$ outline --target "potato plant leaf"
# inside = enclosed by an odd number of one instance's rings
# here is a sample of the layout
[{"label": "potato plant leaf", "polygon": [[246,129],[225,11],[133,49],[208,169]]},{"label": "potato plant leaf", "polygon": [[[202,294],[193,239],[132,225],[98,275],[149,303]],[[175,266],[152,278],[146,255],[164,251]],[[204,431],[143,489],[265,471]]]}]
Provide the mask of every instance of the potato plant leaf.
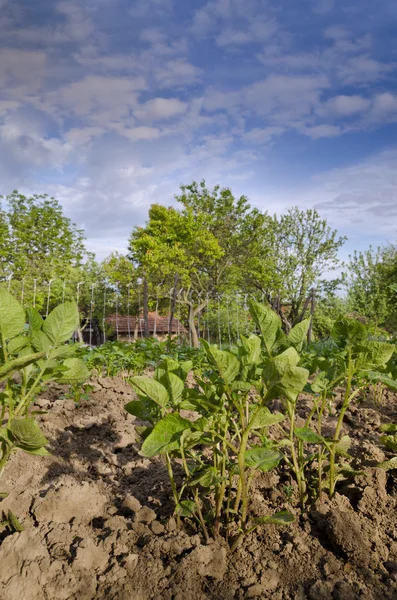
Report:
[{"label": "potato plant leaf", "polygon": [[68,341],[76,330],[79,323],[79,318],[77,306],[74,302],[66,302],[53,309],[49,315],[45,320],[43,326],[43,331],[50,339],[52,343],[56,345]]},{"label": "potato plant leaf", "polygon": [[75,384],[82,383],[88,379],[90,374],[88,370],[84,361],[78,358],[68,358],[63,361],[63,366],[65,367],[65,371],[62,372],[59,378],[60,383]]},{"label": "potato plant leaf", "polygon": [[233,354],[231,352],[219,350],[211,346],[206,342],[204,346],[206,350],[209,362],[217,369],[219,375],[223,380],[226,385],[232,384],[239,372],[240,368],[240,360]]},{"label": "potato plant leaf", "polygon": [[166,408],[169,404],[170,399],[166,388],[159,382],[150,377],[144,376],[134,376],[129,381],[134,390],[140,395],[146,396],[161,406],[161,407]]},{"label": "potato plant leaf", "polygon": [[30,327],[31,331],[37,331],[41,329],[43,325],[44,321],[39,313],[36,308],[32,307],[28,307],[26,311],[27,320]]},{"label": "potato plant leaf", "polygon": [[388,470],[392,470],[397,469],[397,456],[393,457],[390,460],[384,461],[378,464],[377,466],[388,471]]},{"label": "potato plant leaf", "polygon": [[194,515],[197,510],[197,507],[195,502],[190,500],[182,500],[176,505],[175,510],[176,514],[183,517],[189,517]]},{"label": "potato plant leaf", "polygon": [[48,444],[48,441],[42,433],[36,421],[31,418],[28,417],[20,419],[13,419],[10,423],[9,429],[15,441],[16,445],[23,446],[32,450],[41,448]]},{"label": "potato plant leaf", "polygon": [[256,325],[260,331],[268,354],[270,355],[276,340],[278,331],[281,327],[281,319],[271,308],[257,302],[251,300],[250,305],[250,313]]},{"label": "potato plant leaf", "polygon": [[8,340],[20,334],[25,325],[25,311],[17,300],[5,289],[0,289],[0,333],[4,340]]},{"label": "potato plant leaf", "polygon": [[266,516],[255,520],[259,524],[266,524],[285,525],[293,523],[295,519],[294,515],[287,511],[280,511],[272,515]]},{"label": "potato plant leaf", "polygon": [[294,326],[291,330],[288,336],[289,343],[300,350],[302,346],[306,339],[310,324],[310,318],[307,318]]},{"label": "potato plant leaf", "polygon": [[7,345],[7,349],[9,354],[16,354],[20,352],[23,348],[29,344],[29,338],[23,335],[20,335],[10,340]]},{"label": "potato plant leaf", "polygon": [[272,425],[282,422],[286,417],[281,413],[271,413],[267,407],[261,407],[256,412],[250,423],[252,430],[261,429],[265,427],[269,427]]},{"label": "potato plant leaf", "polygon": [[142,456],[149,458],[158,454],[170,453],[179,448],[180,446],[180,439],[183,431],[191,427],[191,422],[188,420],[181,417],[176,413],[172,413],[167,415],[156,424],[150,434],[145,440],[142,446],[141,453]]},{"label": "potato plant leaf", "polygon": [[318,434],[308,427],[294,427],[294,433],[297,438],[307,443],[320,444],[324,442],[324,438]]},{"label": "potato plant leaf", "polygon": [[270,470],[278,465],[282,457],[281,453],[276,450],[272,450],[267,448],[259,447],[255,447],[245,452],[245,465],[249,467],[254,468],[266,472]]}]

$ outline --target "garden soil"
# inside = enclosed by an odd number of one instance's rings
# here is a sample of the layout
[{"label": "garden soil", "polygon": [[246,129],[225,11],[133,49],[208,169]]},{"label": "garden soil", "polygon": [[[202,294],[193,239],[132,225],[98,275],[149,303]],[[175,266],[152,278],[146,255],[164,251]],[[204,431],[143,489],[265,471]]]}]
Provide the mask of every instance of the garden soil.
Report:
[{"label": "garden soil", "polygon": [[[265,526],[249,535],[233,555],[224,542],[211,540],[208,544],[194,531],[178,531],[172,513],[171,493],[163,461],[140,458],[133,417],[123,410],[124,404],[134,398],[131,390],[120,378],[96,380],[89,400],[76,405],[71,399],[63,398],[66,390],[60,386],[52,388],[37,401],[36,409],[49,411],[38,418],[50,444],[51,456],[43,458],[19,453],[12,457],[1,480],[1,491],[9,491],[9,496],[0,503],[0,512],[11,510],[22,522],[25,531],[2,536],[0,540],[0,600],[227,600],[253,598],[279,600],[355,600],[397,600],[397,470],[387,472],[374,466],[386,457],[378,445],[378,427],[381,422],[397,422],[396,396],[386,396],[380,406],[374,406],[369,399],[347,413],[345,430],[353,438],[354,468],[366,467],[367,475],[342,484],[333,500],[318,504],[302,515],[294,502],[294,491],[282,471],[257,476],[251,496],[251,508],[256,515],[265,515],[281,509],[291,510],[296,516],[296,523],[285,527]],[[307,407],[302,402],[302,418]]]}]

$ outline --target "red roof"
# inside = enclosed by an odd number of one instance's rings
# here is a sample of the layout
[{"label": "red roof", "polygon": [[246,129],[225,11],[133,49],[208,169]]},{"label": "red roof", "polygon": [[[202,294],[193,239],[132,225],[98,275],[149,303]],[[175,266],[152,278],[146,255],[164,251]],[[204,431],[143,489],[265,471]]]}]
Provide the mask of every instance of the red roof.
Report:
[{"label": "red roof", "polygon": [[[127,317],[129,316],[118,314],[109,314],[106,319],[107,323],[117,329],[119,333],[133,333],[135,329],[137,320],[138,320],[138,331],[144,331],[144,319],[142,314],[139,320],[134,316]],[[158,334],[168,333],[169,327],[169,316],[162,316],[155,312],[149,312],[148,319],[149,333],[160,333]],[[176,318],[172,319],[171,333],[185,332],[186,331],[182,323]]]}]

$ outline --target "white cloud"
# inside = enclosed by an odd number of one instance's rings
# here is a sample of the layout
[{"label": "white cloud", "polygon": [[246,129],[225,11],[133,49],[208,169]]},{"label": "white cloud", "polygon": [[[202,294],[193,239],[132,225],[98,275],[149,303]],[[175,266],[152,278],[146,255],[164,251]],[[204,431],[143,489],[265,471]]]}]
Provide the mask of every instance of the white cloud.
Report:
[{"label": "white cloud", "polygon": [[319,125],[306,127],[297,127],[301,134],[302,133],[314,139],[325,138],[329,138],[336,137],[342,134],[344,130],[340,126],[332,125],[323,124]]},{"label": "white cloud", "polygon": [[397,112],[397,95],[387,92],[376,95],[373,102],[373,110],[374,114],[381,117],[383,116],[387,116],[387,114]]},{"label": "white cloud", "polygon": [[88,74],[85,78],[63,86],[58,89],[43,94],[36,102],[37,106],[55,115],[74,115],[87,118],[93,123],[105,125],[107,121],[117,120],[128,117],[130,110],[138,104],[138,92],[146,88],[146,83],[143,77],[139,76],[135,78],[107,77]]},{"label": "white cloud", "polygon": [[37,50],[27,50],[15,48],[0,48],[0,84],[3,94],[6,93],[10,98],[21,99],[37,91],[41,88],[47,62],[47,57],[45,52]]},{"label": "white cloud", "polygon": [[176,98],[155,98],[148,101],[134,110],[135,115],[138,119],[146,121],[156,121],[169,119],[185,113],[187,109],[187,104]]},{"label": "white cloud", "polygon": [[370,105],[370,100],[369,100],[358,95],[353,95],[349,96],[345,95],[339,95],[331,98],[324,104],[321,110],[322,113],[327,113],[344,117],[348,117],[366,111]]}]

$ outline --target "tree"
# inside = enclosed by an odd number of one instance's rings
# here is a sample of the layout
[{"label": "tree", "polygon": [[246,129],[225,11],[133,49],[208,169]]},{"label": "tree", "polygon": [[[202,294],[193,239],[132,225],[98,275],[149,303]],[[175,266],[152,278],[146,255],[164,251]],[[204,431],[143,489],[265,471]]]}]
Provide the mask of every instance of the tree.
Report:
[{"label": "tree", "polygon": [[210,191],[203,179],[199,184],[195,182],[180,187],[181,193],[174,198],[183,205],[185,214],[190,210],[196,219],[200,219],[203,227],[217,239],[219,246],[222,250],[222,254],[212,266],[211,271],[211,289],[207,292],[214,294],[221,294],[233,287],[244,285],[247,274],[247,263],[252,264],[255,258],[258,246],[262,242],[262,255],[265,254],[264,238],[268,241],[267,235],[269,218],[267,214],[251,207],[246,196],[235,198],[230,188],[221,188],[218,184]]},{"label": "tree", "polygon": [[325,274],[329,274],[340,266],[338,251],[345,241],[346,237],[337,237],[337,231],[330,228],[327,224],[326,219],[322,219],[315,209],[301,210],[295,207],[288,210],[287,213],[273,219],[274,233],[274,252],[271,266],[274,270],[273,282],[268,289],[262,289],[267,299],[279,313],[287,331],[303,319],[308,305],[309,292],[313,287],[319,292],[325,289],[329,291],[336,288],[340,283],[340,278],[330,279],[323,278]]},{"label": "tree", "polygon": [[205,229],[203,216],[193,214],[190,208],[182,212],[170,207],[155,204],[150,207],[149,218],[145,227],[135,227],[131,234],[129,242],[129,255],[141,274],[157,285],[170,289],[174,284],[175,275],[177,275],[180,288],[179,301],[188,307],[188,319],[194,346],[198,345],[197,332],[194,323],[195,316],[205,307],[205,301],[195,306],[190,295],[192,290],[198,293],[207,290],[210,283],[210,275],[216,261],[222,257],[223,252],[215,236]]},{"label": "tree", "polygon": [[24,278],[40,280],[62,278],[66,267],[79,267],[88,256],[84,244],[84,234],[65,216],[58,201],[45,195],[27,197],[15,191],[6,198],[8,210],[0,212],[0,230],[6,241],[2,246],[2,259],[6,254],[7,269],[3,272],[3,276],[11,276],[20,281]]},{"label": "tree", "polygon": [[353,309],[373,322],[395,330],[397,323],[397,246],[389,245],[384,247],[372,248],[362,252],[355,252],[350,258],[346,279],[346,285],[350,304]]}]

